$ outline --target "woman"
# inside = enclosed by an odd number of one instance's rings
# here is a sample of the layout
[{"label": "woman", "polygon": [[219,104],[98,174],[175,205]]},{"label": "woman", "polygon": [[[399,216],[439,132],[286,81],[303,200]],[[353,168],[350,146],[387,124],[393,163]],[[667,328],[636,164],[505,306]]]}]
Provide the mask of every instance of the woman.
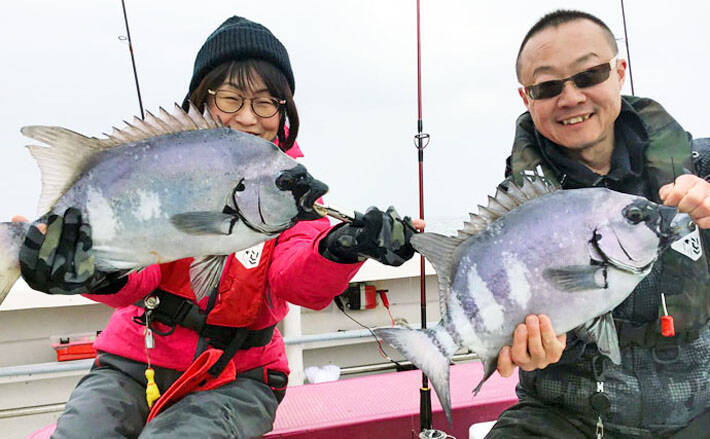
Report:
[{"label": "woman", "polygon": [[[331,227],[326,219],[298,223],[276,239],[229,257],[217,289],[197,303],[189,282],[189,259],[150,267],[125,277],[97,273],[89,280],[68,274],[54,279],[52,266],[71,258],[75,267],[87,263],[86,252],[55,246],[39,232],[29,233],[23,249],[22,273],[28,284],[39,291],[69,294],[90,288],[89,298],[116,308],[108,325],[94,344],[99,354],[92,371],[79,382],[57,424],[53,438],[98,437],[181,437],[240,438],[257,437],[271,430],[278,404],[285,391],[289,371],[282,338],[275,326],[288,313],[288,302],[314,309],[322,309],[345,289],[365,258],[373,258],[390,265],[399,265],[414,254],[408,240],[413,231],[410,221],[400,219],[392,208],[384,212],[372,207],[353,223]],[[286,49],[266,27],[240,17],[231,17],[209,36],[198,53],[184,108],[192,102],[201,110],[206,109],[226,126],[270,140],[294,159],[303,155],[295,141],[300,122],[293,99],[294,79]],[[78,235],[75,248],[89,249],[91,243],[77,209],[68,209],[64,216],[50,218],[49,229]],[[54,255],[42,261],[46,268],[40,274],[37,262],[39,255]]]}]

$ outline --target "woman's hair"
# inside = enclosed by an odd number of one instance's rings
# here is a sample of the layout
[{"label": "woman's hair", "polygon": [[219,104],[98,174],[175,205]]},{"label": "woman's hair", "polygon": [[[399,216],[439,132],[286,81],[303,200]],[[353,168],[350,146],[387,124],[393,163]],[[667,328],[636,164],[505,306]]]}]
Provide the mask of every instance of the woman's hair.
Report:
[{"label": "woman's hair", "polygon": [[[256,74],[262,79],[269,93],[275,98],[286,100],[285,105],[281,107],[279,114],[280,120],[277,135],[280,148],[285,152],[292,147],[298,134],[299,124],[299,118],[291,89],[284,74],[269,62],[257,59],[246,59],[248,60],[231,61],[219,65],[207,73],[199,84],[189,96],[190,101],[203,113],[208,95],[208,89],[215,89],[224,83],[229,82],[244,90],[252,90]],[[285,129],[286,120],[288,120],[288,136],[286,136]]]}]

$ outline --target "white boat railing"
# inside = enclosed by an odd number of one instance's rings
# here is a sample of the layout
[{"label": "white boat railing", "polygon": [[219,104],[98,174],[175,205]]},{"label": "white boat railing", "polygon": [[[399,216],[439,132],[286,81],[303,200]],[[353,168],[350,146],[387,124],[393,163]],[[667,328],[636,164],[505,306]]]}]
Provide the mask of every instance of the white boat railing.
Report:
[{"label": "white boat railing", "polygon": [[[15,379],[21,377],[25,378],[33,376],[80,371],[87,371],[91,366],[93,359],[85,359],[69,361],[41,363],[3,367],[0,368],[0,383]],[[314,343],[329,342],[345,340],[351,340],[363,338],[372,337],[372,333],[366,329],[361,329],[314,334],[310,334],[284,338],[284,343],[288,346],[301,346]],[[358,367],[367,367],[365,366],[356,366],[350,369],[357,370]],[[372,370],[361,370],[365,372],[384,369],[376,369]],[[347,371],[347,368],[342,369]]]}]

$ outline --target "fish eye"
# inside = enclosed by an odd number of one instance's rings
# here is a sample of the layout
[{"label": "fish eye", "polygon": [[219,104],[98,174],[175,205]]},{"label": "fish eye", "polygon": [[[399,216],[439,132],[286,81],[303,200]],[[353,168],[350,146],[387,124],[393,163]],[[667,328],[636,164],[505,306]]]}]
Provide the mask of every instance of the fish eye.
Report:
[{"label": "fish eye", "polygon": [[646,215],[644,209],[637,206],[632,206],[625,208],[623,213],[624,217],[629,220],[633,224],[637,224],[644,220]]}]

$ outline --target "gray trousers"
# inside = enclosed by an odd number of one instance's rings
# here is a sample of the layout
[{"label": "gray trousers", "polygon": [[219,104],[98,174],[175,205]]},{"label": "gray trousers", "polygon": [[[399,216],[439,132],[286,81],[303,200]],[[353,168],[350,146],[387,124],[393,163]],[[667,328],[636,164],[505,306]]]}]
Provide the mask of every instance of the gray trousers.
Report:
[{"label": "gray trousers", "polygon": [[[541,402],[533,398],[527,397],[517,404],[504,411],[499,417],[496,423],[485,439],[587,439],[596,437],[596,419],[589,416],[582,416]],[[694,419],[687,427],[679,431],[657,432],[652,433],[638,429],[627,428],[622,431],[611,426],[605,427],[603,438],[611,439],[701,439],[710,437],[710,409]]]},{"label": "gray trousers", "polygon": [[[51,438],[55,439],[164,438],[226,438],[257,438],[272,430],[278,402],[270,387],[254,379],[239,377],[233,382],[213,390],[191,393],[163,411],[149,423],[145,424],[149,411],[145,397],[145,364],[102,353],[99,357],[100,365],[93,367],[89,374],[82,378],[72,393],[63,413],[57,421],[57,428]],[[180,376],[180,372],[168,369],[154,368],[156,372],[156,382],[163,393]]]}]

